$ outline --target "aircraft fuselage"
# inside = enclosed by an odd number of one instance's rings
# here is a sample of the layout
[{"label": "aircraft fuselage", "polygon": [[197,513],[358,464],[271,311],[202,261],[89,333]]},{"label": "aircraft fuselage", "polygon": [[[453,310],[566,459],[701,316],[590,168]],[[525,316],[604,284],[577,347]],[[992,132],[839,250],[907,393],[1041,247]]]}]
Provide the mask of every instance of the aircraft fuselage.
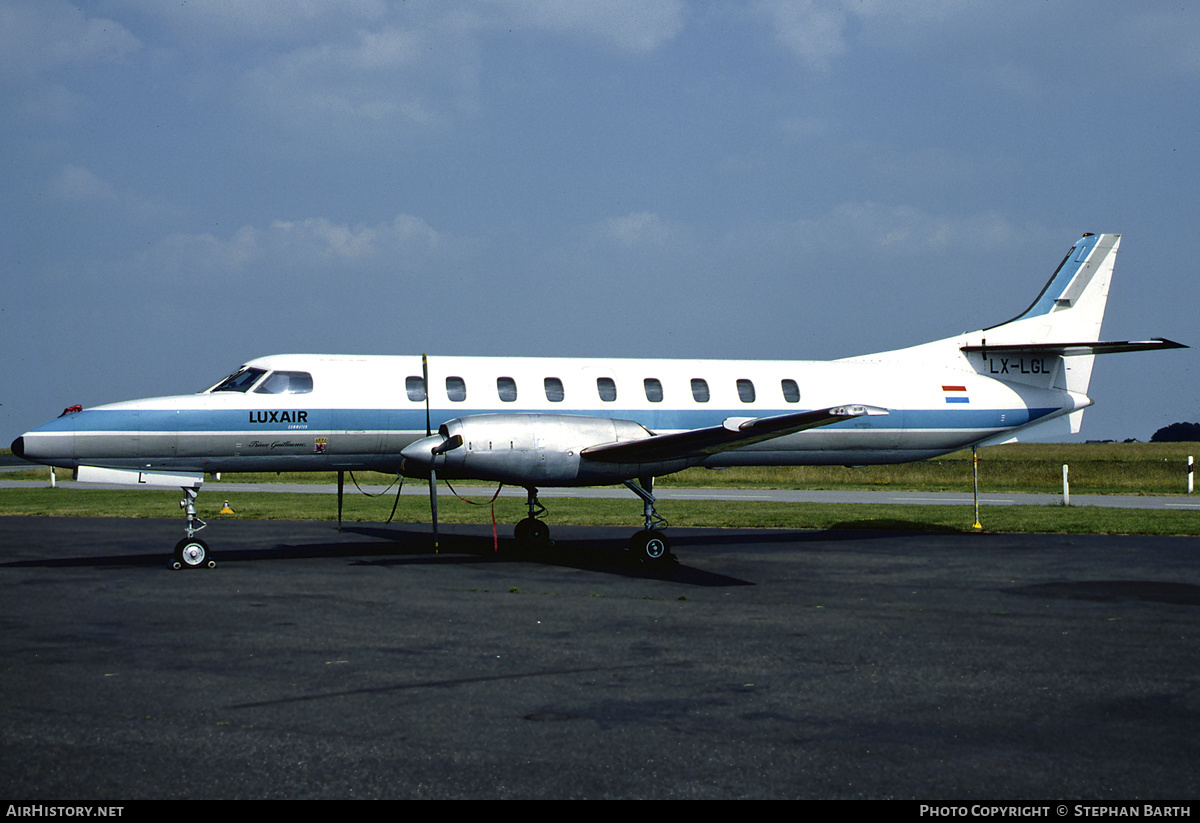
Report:
[{"label": "aircraft fuselage", "polygon": [[[815,361],[581,360],[562,358],[445,357],[430,357],[429,425],[434,430],[451,419],[537,415],[538,430],[519,444],[520,433],[467,444],[470,449],[537,449],[539,436],[549,448],[582,449],[596,442],[546,434],[546,415],[632,421],[654,435],[717,426],[731,418],[765,418],[852,401],[887,409],[887,414],[853,419],[686,461],[646,467],[656,475],[688,466],[864,464],[907,462],[939,455],[1077,410],[1090,403],[1084,396],[1058,389],[1037,387],[977,373],[964,362],[961,368],[903,367],[893,362]],[[69,469],[77,466],[189,472],[356,470],[401,471],[401,450],[426,435],[426,408],[420,356],[376,356],[278,355],[250,361],[246,367],[265,373],[245,391],[227,390],[113,403],[67,414],[21,437],[19,448],[26,458]],[[307,376],[298,393],[266,393],[261,390],[275,373]]]}]

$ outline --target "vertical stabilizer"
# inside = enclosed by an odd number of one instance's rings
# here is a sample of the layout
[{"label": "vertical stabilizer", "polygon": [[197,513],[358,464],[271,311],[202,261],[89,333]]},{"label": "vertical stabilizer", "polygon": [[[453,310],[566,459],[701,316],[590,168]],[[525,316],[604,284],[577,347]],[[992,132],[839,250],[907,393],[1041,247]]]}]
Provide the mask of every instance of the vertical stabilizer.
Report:
[{"label": "vertical stabilizer", "polygon": [[[1085,234],[1072,247],[1040,295],[1026,311],[1012,320],[981,331],[981,343],[997,345],[1053,345],[1099,341],[1103,319],[1121,237],[1117,234]],[[1052,385],[1082,395],[1087,394],[1095,357],[1094,353],[1057,358]],[[1071,432],[1078,433],[1083,411],[1071,414]]]},{"label": "vertical stabilizer", "polygon": [[1085,234],[1071,249],[1034,303],[1017,318],[981,331],[989,342],[1003,345],[1018,344],[1056,344],[1098,341],[1117,253],[1121,237],[1116,234]]},{"label": "vertical stabilizer", "polygon": [[[1023,313],[1008,321],[977,331],[901,350],[849,359],[931,364],[940,363],[953,368],[964,368],[997,380],[1043,389],[1071,391],[1084,406],[1096,352],[1130,350],[1129,344],[1099,344],[1099,337],[1121,235],[1088,233],[1082,236],[1071,248],[1037,298]],[[1060,434],[1079,432],[1083,409],[1069,414],[1069,428]]]}]

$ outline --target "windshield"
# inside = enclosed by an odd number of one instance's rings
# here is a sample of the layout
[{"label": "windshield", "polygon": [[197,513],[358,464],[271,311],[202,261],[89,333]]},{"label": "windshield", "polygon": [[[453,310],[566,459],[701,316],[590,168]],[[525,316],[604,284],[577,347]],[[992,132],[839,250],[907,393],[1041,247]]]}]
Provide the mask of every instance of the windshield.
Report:
[{"label": "windshield", "polygon": [[305,372],[275,371],[268,377],[255,389],[255,393],[282,394],[303,394],[312,392],[313,383],[311,375]]},{"label": "windshield", "polygon": [[246,392],[266,371],[262,369],[244,367],[233,374],[227,377],[211,388],[206,391],[210,393],[224,391]]}]

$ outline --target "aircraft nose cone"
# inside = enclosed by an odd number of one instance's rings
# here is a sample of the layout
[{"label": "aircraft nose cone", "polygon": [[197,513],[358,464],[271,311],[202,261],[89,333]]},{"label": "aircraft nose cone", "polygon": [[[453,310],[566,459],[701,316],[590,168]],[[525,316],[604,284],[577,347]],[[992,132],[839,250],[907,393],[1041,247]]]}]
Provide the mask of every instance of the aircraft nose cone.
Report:
[{"label": "aircraft nose cone", "polygon": [[17,437],[12,443],[10,447],[13,454],[19,458],[24,459],[25,450],[23,437]]},{"label": "aircraft nose cone", "polygon": [[401,474],[412,477],[427,477],[435,457],[433,450],[444,442],[444,438],[438,434],[415,441],[401,451],[402,465]]}]

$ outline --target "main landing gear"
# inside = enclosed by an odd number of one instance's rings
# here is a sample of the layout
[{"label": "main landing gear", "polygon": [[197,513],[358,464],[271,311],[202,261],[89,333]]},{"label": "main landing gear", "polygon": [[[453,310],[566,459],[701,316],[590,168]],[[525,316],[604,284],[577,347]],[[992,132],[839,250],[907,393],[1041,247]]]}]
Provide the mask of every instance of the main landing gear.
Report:
[{"label": "main landing gear", "polygon": [[656,565],[677,561],[671,552],[669,542],[659,529],[667,527],[667,521],[657,513],[654,506],[656,499],[652,494],[653,477],[640,478],[640,483],[628,479],[623,484],[640,497],[644,503],[644,529],[634,534],[628,544],[631,555],[636,561],[644,565]]},{"label": "main landing gear", "polygon": [[198,492],[196,488],[183,487],[185,497],[180,502],[180,507],[185,510],[186,516],[185,537],[176,544],[169,568],[176,570],[182,569],[215,568],[216,564],[205,542],[195,537],[196,533],[207,526],[206,522],[196,516],[195,502]]},{"label": "main landing gear", "polygon": [[[653,478],[641,478],[639,482],[625,481],[625,485],[642,499],[644,504],[644,529],[633,535],[628,542],[629,555],[637,562],[644,565],[657,565],[677,561],[671,552],[669,541],[659,529],[667,527],[667,521],[657,513],[654,506],[656,499],[651,492]],[[526,487],[527,495],[528,516],[516,525],[514,535],[519,548],[535,552],[547,549],[553,546],[548,526],[538,517],[546,512],[546,508],[539,502],[536,487]]]}]

